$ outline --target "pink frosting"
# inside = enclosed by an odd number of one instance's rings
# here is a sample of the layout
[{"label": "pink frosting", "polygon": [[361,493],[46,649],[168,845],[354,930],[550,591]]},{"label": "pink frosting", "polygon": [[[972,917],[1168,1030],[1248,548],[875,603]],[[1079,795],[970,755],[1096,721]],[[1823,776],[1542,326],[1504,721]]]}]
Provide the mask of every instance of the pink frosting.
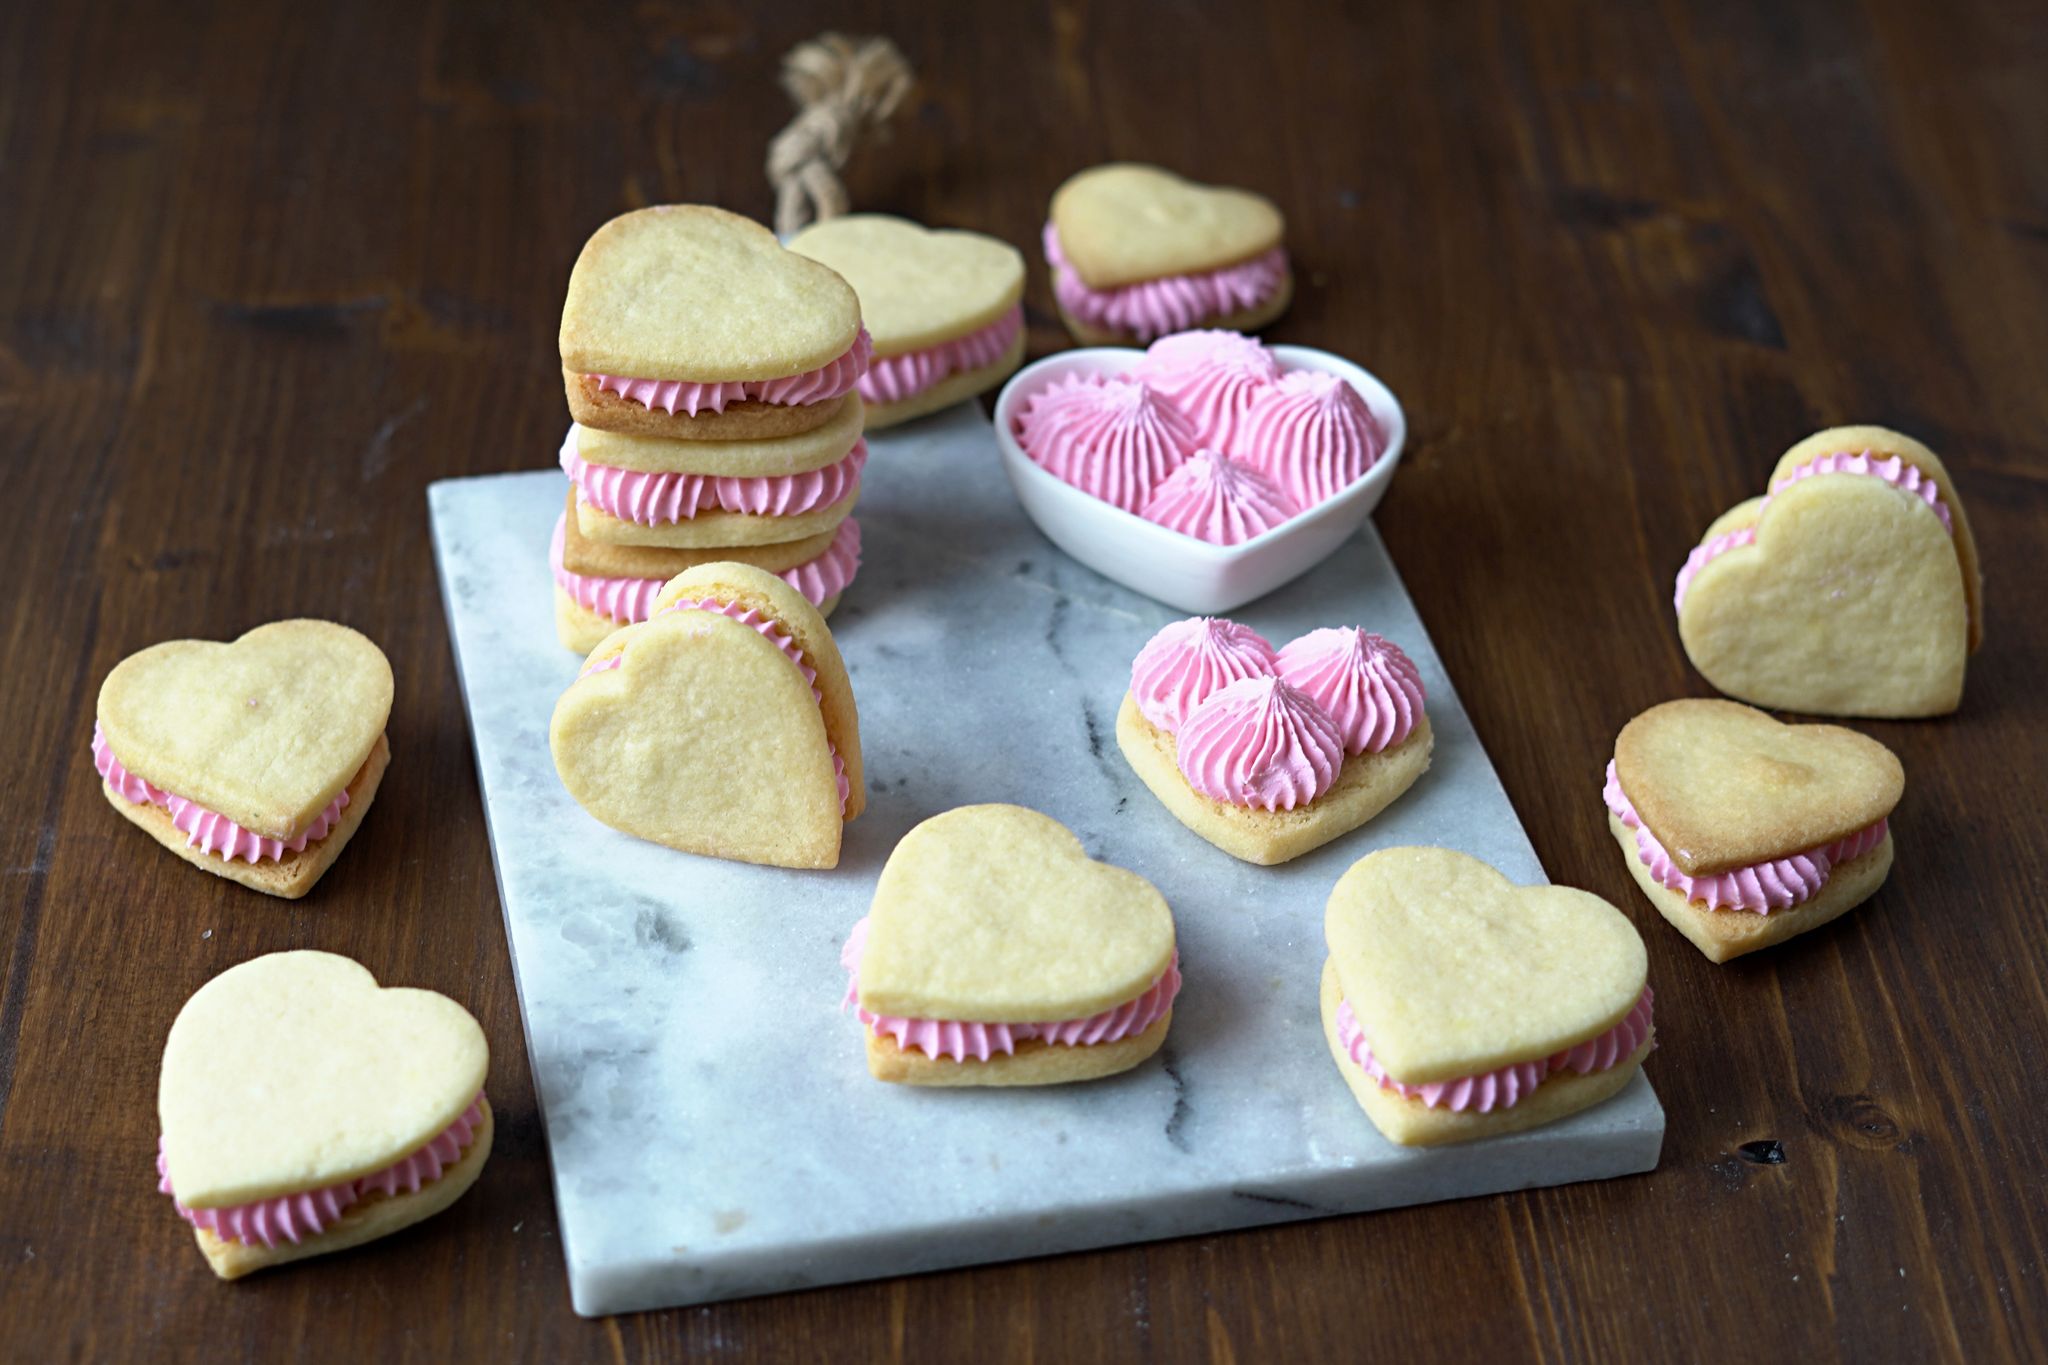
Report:
[{"label": "pink frosting", "polygon": [[1281,375],[1276,383],[1255,394],[1242,420],[1238,450],[1272,476],[1298,505],[1309,508],[1339,493],[1364,475],[1382,457],[1387,437],[1360,393],[1336,374],[1302,369]]},{"label": "pink frosting", "polygon": [[784,406],[803,406],[834,400],[853,390],[869,366],[873,342],[863,327],[849,350],[822,367],[801,374],[764,380],[701,382],[624,377],[599,374],[590,375],[599,388],[651,409],[694,416],[704,412],[721,413],[726,406],[748,400]]},{"label": "pink frosting", "polygon": [[1193,420],[1199,445],[1236,455],[1244,452],[1245,421],[1254,403],[1282,377],[1274,354],[1255,338],[1225,330],[1203,330],[1162,337],[1152,343],[1130,371],[1130,377],[1160,391]]},{"label": "pink frosting", "polygon": [[1250,465],[1204,450],[1200,450],[1156,485],[1139,513],[1146,519],[1193,538],[1224,546],[1239,544],[1274,527],[1298,513],[1299,507],[1276,483]]},{"label": "pink frosting", "polygon": [[1886,836],[1889,821],[1885,818],[1834,843],[1727,872],[1695,877],[1684,872],[1645,824],[1619,784],[1616,764],[1609,760],[1602,796],[1608,808],[1625,827],[1634,831],[1639,857],[1656,881],[1711,910],[1742,910],[1764,915],[1808,901],[1824,887],[1835,866],[1874,850]]},{"label": "pink frosting", "polygon": [[1056,380],[1031,398],[1017,422],[1019,443],[1033,460],[1061,479],[1102,500],[1135,514],[1141,510],[1155,485],[1188,459],[1197,446],[1194,425],[1180,408],[1147,385],[1123,379],[1070,376]]},{"label": "pink frosting", "polygon": [[1169,733],[1177,733],[1187,715],[1211,694],[1236,681],[1275,675],[1277,655],[1268,641],[1250,628],[1223,618],[1197,617],[1173,622],[1159,630],[1140,651],[1133,663],[1130,691],[1139,710],[1152,725]]},{"label": "pink frosting", "polygon": [[415,1193],[459,1160],[482,1123],[481,1092],[452,1124],[418,1150],[390,1166],[370,1175],[318,1189],[235,1206],[195,1209],[176,1201],[160,1136],[156,1162],[160,1193],[171,1196],[178,1214],[196,1227],[207,1229],[220,1238],[270,1248],[285,1240],[295,1244],[318,1234],[338,1221],[347,1208],[373,1192],[388,1196]]},{"label": "pink frosting", "polygon": [[845,457],[823,468],[789,476],[733,477],[642,471],[591,464],[582,459],[576,445],[577,428],[572,427],[559,452],[559,463],[577,487],[582,501],[611,516],[645,526],[659,526],[692,519],[700,512],[719,511],[769,516],[795,516],[832,506],[857,488],[869,453],[864,439],[858,440]]},{"label": "pink frosting", "polygon": [[1336,722],[1308,695],[1278,677],[1256,677],[1233,682],[1210,695],[1190,712],[1178,732],[1178,767],[1196,792],[1222,802],[1267,810],[1290,810],[1313,801],[1332,787],[1345,759],[1345,744]]},{"label": "pink frosting", "polygon": [[900,401],[929,389],[951,375],[993,365],[1005,355],[1025,327],[1021,303],[989,324],[965,335],[935,345],[887,357],[875,357],[856,385],[865,402],[876,404]]},{"label": "pink frosting", "polygon": [[[1769,505],[1770,499],[1793,484],[1824,474],[1850,474],[1876,477],[1922,501],[1938,517],[1945,531],[1954,534],[1952,514],[1933,480],[1898,456],[1876,460],[1868,450],[1861,453],[1838,453],[1817,457],[1774,481],[1758,512]],[[1726,552],[1755,542],[1756,532],[1753,526],[1713,538],[1692,549],[1678,574],[1674,594],[1674,607],[1681,610],[1692,581],[1705,566]]]},{"label": "pink frosting", "polygon": [[922,1019],[876,1015],[858,1005],[858,973],[870,925],[865,917],[856,924],[841,951],[841,962],[850,975],[841,1008],[854,1005],[858,1019],[875,1034],[893,1037],[901,1050],[919,1050],[932,1059],[989,1061],[993,1056],[1013,1054],[1018,1043],[1035,1038],[1055,1046],[1088,1046],[1111,1043],[1139,1035],[1165,1016],[1181,986],[1177,949],[1164,973],[1132,1000],[1087,1017],[1053,1022],[991,1023]]},{"label": "pink frosting", "polygon": [[1264,305],[1276,295],[1289,273],[1285,248],[1277,246],[1245,261],[1206,272],[1166,276],[1107,289],[1090,288],[1081,278],[1063,252],[1054,224],[1047,222],[1043,232],[1044,252],[1054,271],[1054,288],[1060,304],[1072,318],[1090,327],[1129,334],[1145,341]]},{"label": "pink frosting", "polygon": [[1548,1076],[1567,1070],[1583,1075],[1608,1070],[1634,1055],[1651,1033],[1654,993],[1648,985],[1621,1021],[1593,1039],[1543,1058],[1514,1064],[1485,1073],[1411,1086],[1394,1080],[1372,1052],[1368,1040],[1348,1000],[1341,1000],[1336,1015],[1339,1042],[1346,1054],[1382,1087],[1408,1099],[1420,1099],[1426,1106],[1458,1112],[1489,1113],[1510,1107],[1537,1089]]},{"label": "pink frosting", "polygon": [[186,845],[232,860],[238,858],[250,863],[280,860],[286,852],[302,852],[309,843],[325,837],[334,828],[351,799],[346,787],[308,824],[284,840],[251,832],[233,821],[182,796],[164,791],[128,771],[118,760],[96,722],[90,746],[96,771],[118,794],[133,804],[153,804],[168,809],[175,827],[187,835]]},{"label": "pink frosting", "polygon": [[[562,565],[566,530],[564,517],[555,526],[550,548],[550,564],[556,583],[578,604],[623,625],[645,620],[667,579],[622,578],[581,575],[570,572]],[[824,553],[777,575],[818,606],[844,590],[853,580],[861,561],[861,534],[858,522],[850,517],[843,521]]]},{"label": "pink frosting", "polygon": [[1275,664],[1278,676],[1306,693],[1335,720],[1348,754],[1375,753],[1407,739],[1425,710],[1425,690],[1416,664],[1397,646],[1382,636],[1353,627],[1317,629],[1281,647]]}]

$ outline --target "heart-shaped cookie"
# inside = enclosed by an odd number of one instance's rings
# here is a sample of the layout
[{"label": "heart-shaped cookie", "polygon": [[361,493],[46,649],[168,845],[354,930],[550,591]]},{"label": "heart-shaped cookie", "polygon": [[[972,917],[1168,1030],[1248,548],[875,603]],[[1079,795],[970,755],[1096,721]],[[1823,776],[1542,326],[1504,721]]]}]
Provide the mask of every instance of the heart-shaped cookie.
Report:
[{"label": "heart-shaped cookie", "polygon": [[1200,273],[1243,262],[1281,244],[1285,219],[1269,199],[1247,190],[1201,185],[1152,165],[1114,163],[1090,168],[1069,179],[1053,196],[1051,219],[1066,260],[1090,288],[1103,290],[1168,276]]},{"label": "heart-shaped cookie", "polygon": [[793,237],[788,249],[829,266],[853,287],[878,360],[929,348],[990,325],[1019,304],[1024,282],[1024,259],[1014,247],[995,238],[965,230],[934,230],[895,216],[854,213],[812,225]]},{"label": "heart-shaped cookie", "polygon": [[843,824],[864,807],[864,779],[853,693],[829,629],[810,602],[778,577],[747,565],[720,562],[679,574],[657,597],[649,620],[614,633],[593,652],[582,674],[556,704],[549,743],[564,786],[594,818],[628,833],[687,852],[802,869],[837,866]]},{"label": "heart-shaped cookie", "polygon": [[1853,730],[1831,725],[1787,725],[1754,708],[1720,700],[1686,699],[1654,706],[1628,723],[1616,741],[1615,762],[1621,787],[1677,865],[1690,876],[1712,875],[1834,842],[1882,820],[1898,805],[1905,778],[1898,759],[1887,747]]},{"label": "heart-shaped cookie", "polygon": [[1919,443],[1878,428],[1843,428],[1801,442],[1779,463],[1770,497],[1745,504],[1718,519],[1680,577],[1679,632],[1691,661],[1717,690],[1758,705],[1830,715],[1913,717],[1948,713],[1960,702],[1968,653],[1979,636],[1974,542],[1945,470]]}]

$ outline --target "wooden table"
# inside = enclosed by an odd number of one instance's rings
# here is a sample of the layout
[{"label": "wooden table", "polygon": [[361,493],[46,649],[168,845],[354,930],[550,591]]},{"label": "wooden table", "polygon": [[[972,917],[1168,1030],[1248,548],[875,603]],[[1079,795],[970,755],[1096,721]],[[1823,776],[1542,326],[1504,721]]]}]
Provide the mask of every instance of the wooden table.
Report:
[{"label": "wooden table", "polygon": [[[0,1357],[133,1359],[152,1354],[737,1358],[1297,1360],[1372,1350],[1388,1359],[2048,1357],[2048,1143],[2039,1094],[2048,1070],[2044,521],[2048,506],[2048,15],[2029,3],[1402,4],[1343,19],[1306,4],[904,6],[861,24],[896,37],[924,79],[894,138],[851,171],[856,203],[1034,244],[1050,189],[1086,163],[1135,156],[1269,192],[1286,206],[1302,286],[1276,336],[1361,358],[1401,393],[1416,425],[1407,461],[1377,520],[1552,876],[1626,905],[1647,934],[1663,1044],[1649,1065],[1671,1123],[1660,1170],[1618,1181],[593,1323],[573,1318],[467,735],[429,556],[423,487],[433,477],[549,465],[565,421],[553,334],[569,262],[594,226],[631,205],[693,199],[767,215],[762,149],[788,112],[773,76],[784,49],[845,18],[837,5],[561,5],[553,14],[387,0],[338,4],[0,6],[0,390],[13,605],[4,629],[0,904]],[[1699,530],[1811,429],[1859,419],[1923,436],[1956,470],[1985,553],[1989,635],[1954,719],[1866,726],[1905,760],[1897,871],[1873,903],[1836,927],[1727,968],[1710,966],[1647,910],[1604,827],[1597,778],[1619,725],[1656,700],[1708,691],[1679,651],[1670,579]],[[227,1287],[213,1280],[153,1184],[154,1084],[163,1033],[186,995],[234,961],[295,946],[330,949],[467,1002],[490,1032],[499,1145],[483,1182],[448,1214],[393,1242]],[[86,755],[98,682],[120,657],[164,637],[220,637],[297,613],[349,621],[382,642],[398,673],[390,776],[360,836],[310,899],[282,904],[192,872],[108,811]],[[1034,353],[1065,344],[1037,266],[1029,293]]]}]

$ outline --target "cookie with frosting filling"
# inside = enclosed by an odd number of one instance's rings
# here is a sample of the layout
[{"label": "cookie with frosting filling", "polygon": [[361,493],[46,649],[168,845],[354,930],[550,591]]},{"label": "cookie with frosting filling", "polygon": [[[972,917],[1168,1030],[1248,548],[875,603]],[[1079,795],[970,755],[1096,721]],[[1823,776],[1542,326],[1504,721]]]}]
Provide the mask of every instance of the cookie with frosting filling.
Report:
[{"label": "cookie with frosting filling", "polygon": [[194,865],[257,891],[285,898],[303,897],[338,858],[373,802],[390,758],[385,729],[394,691],[390,665],[377,645],[349,627],[319,620],[290,620],[257,627],[230,643],[184,640],[160,643],[125,659],[108,675],[100,691],[90,754],[109,804],[156,840]]},{"label": "cookie with frosting filling", "polygon": [[1686,699],[1653,706],[1623,727],[1602,788],[1611,832],[1622,848],[1631,873],[1658,912],[1717,964],[1825,925],[1868,899],[1888,876],[1894,854],[1888,819],[1903,794],[1903,767],[1887,747],[1855,731],[1832,725],[1787,725],[1753,708],[1722,700]]},{"label": "cookie with frosting filling", "polygon": [[1181,982],[1171,910],[1155,886],[1134,872],[1089,859],[1070,829],[1039,812],[1009,804],[957,808],[922,822],[903,837],[884,866],[868,916],[856,925],[841,954],[849,976],[845,999],[863,1026],[868,1067],[875,1078],[900,1084],[961,1087],[1043,1085],[1091,1079],[1123,1072],[1148,1059],[1164,1042]]},{"label": "cookie with frosting filling", "polygon": [[296,950],[250,959],[209,980],[180,1010],[165,1044],[159,1082],[158,1188],[188,1224],[211,1269],[223,1279],[346,1248],[394,1233],[447,1208],[474,1184],[492,1148],[493,1116],[483,1091],[489,1051],[482,1030],[462,1006],[429,990],[379,987],[372,974],[348,957]]},{"label": "cookie with frosting filling", "polygon": [[1247,190],[1198,184],[1155,166],[1114,162],[1084,170],[1062,184],[1053,197],[1042,240],[1062,318],[1077,340],[1087,345],[1142,344],[1160,336],[1202,326],[1252,331],[1280,316],[1292,298],[1293,278],[1284,244],[1285,220],[1271,200]]},{"label": "cookie with frosting filling", "polygon": [[587,241],[571,272],[558,338],[565,389],[573,418],[583,426],[635,435],[693,441],[747,440],[806,432],[829,421],[868,366],[871,346],[852,287],[826,266],[785,249],[767,229],[739,215],[704,205],[664,205],[629,212],[605,224]]},{"label": "cookie with frosting filling", "polygon": [[1118,746],[1138,776],[1178,820],[1221,849],[1245,861],[1268,866],[1297,857],[1365,824],[1405,792],[1428,768],[1434,743],[1420,673],[1405,652],[1383,637],[1353,626],[1312,631],[1276,651],[1257,631],[1222,618],[1190,618],[1162,628],[1138,654],[1117,721]]},{"label": "cookie with frosting filling", "polygon": [[1563,886],[1516,886],[1485,862],[1445,848],[1386,849],[1359,860],[1337,882],[1326,907],[1328,951],[1319,994],[1325,1036],[1340,1074],[1376,1128],[1392,1142],[1415,1147],[1460,1143],[1538,1127],[1597,1104],[1617,1093],[1635,1076],[1654,1045],[1653,1003],[1643,942],[1624,914],[1596,895]]}]

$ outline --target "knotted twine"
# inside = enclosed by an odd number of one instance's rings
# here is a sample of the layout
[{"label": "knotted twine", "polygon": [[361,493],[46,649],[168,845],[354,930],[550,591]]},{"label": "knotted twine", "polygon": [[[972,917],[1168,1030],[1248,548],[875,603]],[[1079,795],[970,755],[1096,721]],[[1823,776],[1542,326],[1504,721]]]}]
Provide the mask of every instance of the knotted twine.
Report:
[{"label": "knotted twine", "polygon": [[792,49],[783,60],[782,84],[798,107],[798,114],[770,143],[766,172],[776,192],[775,229],[785,238],[809,224],[845,214],[849,207],[848,194],[839,176],[861,134],[871,127],[879,128],[891,117],[910,90],[914,75],[901,51],[885,37],[855,38],[829,32]]}]

